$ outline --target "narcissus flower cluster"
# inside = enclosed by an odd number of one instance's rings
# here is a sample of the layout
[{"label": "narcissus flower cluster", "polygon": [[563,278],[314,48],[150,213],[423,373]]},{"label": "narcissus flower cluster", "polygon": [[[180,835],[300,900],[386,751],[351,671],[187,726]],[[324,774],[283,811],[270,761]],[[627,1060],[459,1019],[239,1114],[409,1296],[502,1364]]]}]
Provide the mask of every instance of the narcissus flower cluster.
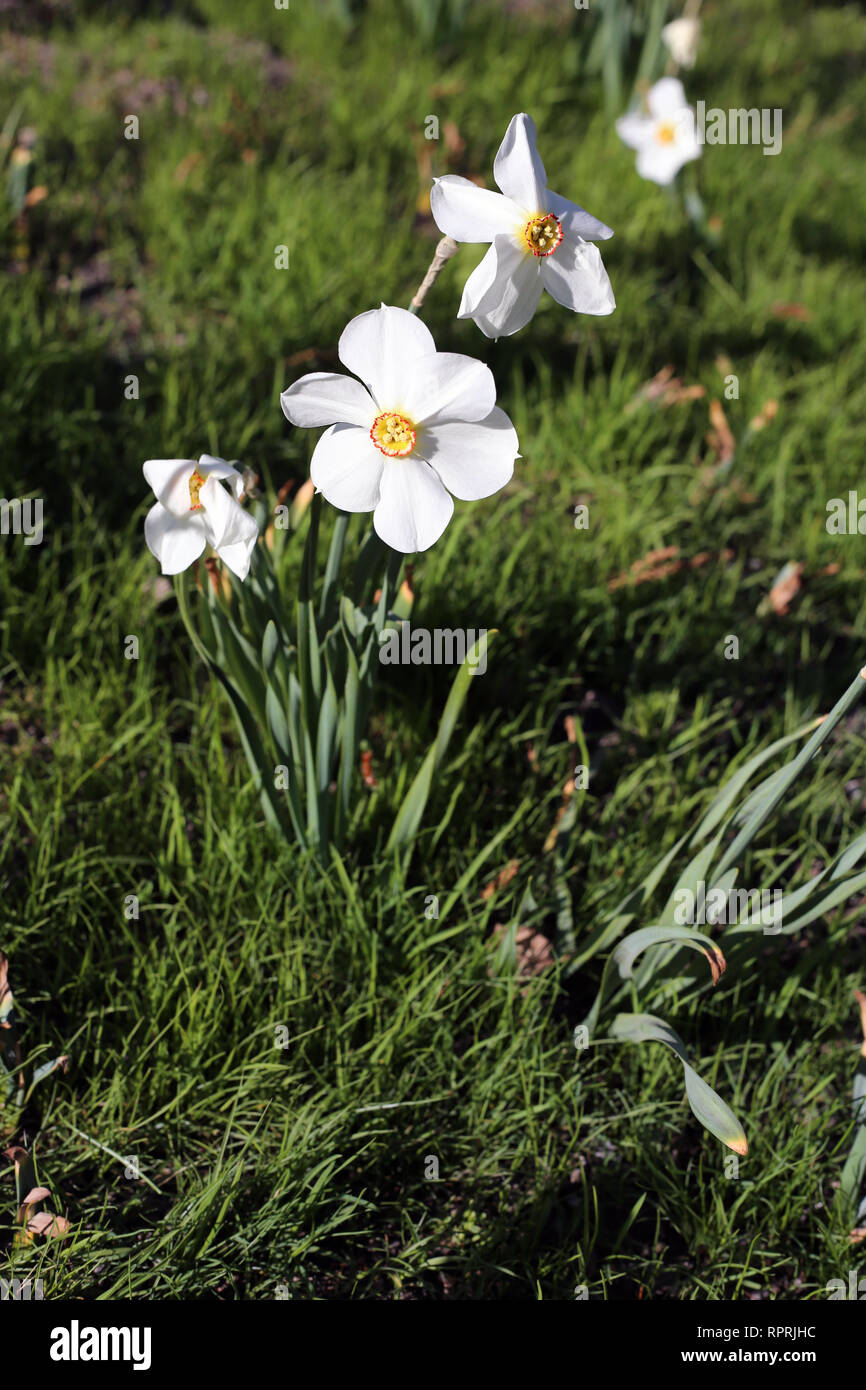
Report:
[{"label": "narcissus flower cluster", "polygon": [[[454,499],[477,500],[494,494],[510,480],[518,453],[517,435],[508,416],[496,406],[496,389],[490,369],[472,357],[437,351],[431,332],[413,313],[384,304],[351,320],[339,340],[339,358],[353,376],[321,372],[307,374],[281,394],[282,410],[293,425],[306,428],[325,427],[311,460],[311,480],[328,501],[345,512],[372,512],[375,532],[398,553],[424,551],[440,537],[454,512]],[[493,164],[498,193],[453,175],[435,180],[431,195],[432,215],[451,242],[490,243],[490,249],[465,284],[458,317],[471,317],[489,339],[515,333],[530,321],[544,291],[571,311],[604,316],[615,309],[613,291],[595,242],[613,236],[608,225],[548,187],[532,118],[522,113],[512,118]],[[143,469],[158,499],[144,523],[147,543],[167,574],[178,574],[200,556],[208,544],[239,578],[246,578],[257,534],[256,522],[240,505],[242,476],[226,462],[203,455],[200,460],[149,460]]]}]

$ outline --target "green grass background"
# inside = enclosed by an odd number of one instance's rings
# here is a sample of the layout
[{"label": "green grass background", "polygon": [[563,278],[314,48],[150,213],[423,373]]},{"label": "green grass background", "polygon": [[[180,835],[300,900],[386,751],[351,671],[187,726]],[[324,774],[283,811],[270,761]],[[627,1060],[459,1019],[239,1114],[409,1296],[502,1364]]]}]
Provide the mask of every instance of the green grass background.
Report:
[{"label": "green grass background", "polygon": [[[826,501],[860,487],[866,403],[863,7],[784,0],[707,0],[699,65],[685,78],[692,101],[784,109],[784,152],[770,159],[753,147],[711,147],[689,174],[716,224],[716,245],[699,241],[666,191],[641,181],[605,110],[600,78],[586,69],[585,15],[566,3],[470,5],[462,26],[427,36],[397,0],[352,7],[196,0],[183,4],[13,6],[0,52],[1,121],[17,105],[38,136],[27,270],[14,274],[14,211],[0,202],[0,493],[45,498],[44,545],[0,537],[0,931],[30,1057],[70,1053],[69,1075],[44,1086],[34,1135],[40,1175],[74,1225],[67,1239],[15,1253],[12,1169],[0,1180],[4,1262],[45,1278],[47,1297],[570,1299],[581,1284],[596,1298],[825,1298],[824,1285],[857,1263],[833,1197],[850,1136],[850,1085],[860,1035],[851,991],[864,982],[864,917],[857,902],[783,946],[772,937],[755,967],[667,1011],[701,1070],[742,1117],[752,1149],[735,1180],[684,1104],[681,1066],[664,1050],[602,1044],[577,1059],[570,1034],[595,992],[600,961],[566,984],[555,967],[529,982],[490,961],[493,924],[513,921],[523,887],[545,875],[542,850],[569,767],[564,715],[580,717],[593,763],[566,867],[579,940],[705,806],[729,763],[832,705],[866,657],[863,538],[826,534]],[[550,183],[616,229],[602,250],[618,303],[609,319],[573,317],[547,299],[525,332],[494,345],[455,316],[462,284],[482,249],[462,248],[430,294],[425,316],[441,348],[485,357],[520,435],[522,459],[505,493],[458,509],[446,536],[415,565],[415,624],[499,629],[487,674],[476,682],[405,883],[382,874],[379,847],[447,696],[447,669],[385,669],[369,738],[379,789],[359,795],[358,841],[343,879],[268,838],[228,711],[192,654],[171,601],[156,605],[143,535],[145,458],[215,453],[247,463],[271,490],[305,477],[316,434],[288,428],[278,392],[305,369],[328,368],[344,323],[381,301],[406,304],[428,265],[437,232],[419,210],[425,118],[455,123],[463,152],[432,145],[433,170],[492,178],[492,159],[512,113],[533,113]],[[785,866],[784,882],[822,862],[862,823],[864,720],[856,713],[752,854],[753,874]],[[733,371],[740,397],[723,404],[739,447],[729,472],[706,479],[708,406]],[[651,583],[608,586],[650,549],[713,558]],[[666,363],[708,396],[665,408],[628,404]],[[786,561],[804,564],[803,585],[785,616],[757,612]],[[519,875],[490,900],[481,889],[512,858]],[[460,899],[444,923],[425,918],[426,896]],[[525,802],[527,808],[477,870],[473,860]],[[779,402],[771,425],[743,436],[767,400]],[[137,1160],[149,1186],[98,1145]],[[576,502],[590,504],[589,530],[573,528]],[[126,115],[139,116],[140,139],[122,138]],[[124,919],[125,895],[140,897],[139,920]],[[289,246],[289,270],[274,269],[274,247]],[[739,661],[723,658],[726,635],[739,637]],[[123,659],[129,633],[139,636],[140,660]]]}]

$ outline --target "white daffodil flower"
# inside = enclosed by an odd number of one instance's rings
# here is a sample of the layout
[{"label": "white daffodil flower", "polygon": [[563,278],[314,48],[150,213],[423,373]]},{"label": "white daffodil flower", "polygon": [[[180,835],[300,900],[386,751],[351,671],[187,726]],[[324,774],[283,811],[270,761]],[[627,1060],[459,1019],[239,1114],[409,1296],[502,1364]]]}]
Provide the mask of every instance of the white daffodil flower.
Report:
[{"label": "white daffodil flower", "polygon": [[696,18],[684,16],[665,25],[662,30],[662,38],[674,62],[680,67],[691,68],[695,65],[701,29],[700,21]]},{"label": "white daffodil flower", "polygon": [[450,175],[434,180],[431,196],[431,211],[439,229],[460,243],[491,243],[489,250],[465,284],[458,317],[472,318],[489,338],[514,334],[532,319],[544,289],[560,304],[578,313],[608,315],[616,307],[611,285],[594,241],[612,237],[612,230],[582,208],[548,189],[545,169],[536,148],[537,131],[531,117],[521,113],[513,117],[494,161],[494,177],[501,193],[479,187],[468,179]]},{"label": "white daffodil flower", "polygon": [[[223,460],[203,454],[198,462],[184,459],[148,460],[143,465],[144,476],[158,499],[145,518],[145,540],[152,554],[160,561],[163,574],[177,574],[189,567],[210,544],[220,558],[239,579],[244,580],[249,572],[251,554],[258,535],[258,527],[253,517],[240,506],[238,500],[243,490],[243,477],[237,470]],[[232,494],[221,485],[228,480],[233,490]]]},{"label": "white daffodil flower", "polygon": [[687,104],[682,83],[674,77],[664,77],[649,90],[646,99],[648,114],[630,113],[617,120],[615,129],[624,143],[637,151],[636,170],[642,177],[661,185],[670,184],[684,163],[701,156],[701,148],[696,135],[694,110]]},{"label": "white daffodil flower", "polygon": [[453,515],[453,497],[472,501],[494,494],[510,480],[518,450],[517,435],[507,415],[495,405],[495,382],[485,364],[463,355],[437,352],[431,331],[409,311],[385,305],[354,318],[343,331],[337,348],[341,362],[361,380],[334,373],[311,373],[301,378],[281,394],[282,409],[292,424],[302,427],[330,426],[318,441],[311,462],[311,481],[333,506],[348,512],[373,512],[374,529],[385,543],[403,554],[426,550],[439,538]]}]

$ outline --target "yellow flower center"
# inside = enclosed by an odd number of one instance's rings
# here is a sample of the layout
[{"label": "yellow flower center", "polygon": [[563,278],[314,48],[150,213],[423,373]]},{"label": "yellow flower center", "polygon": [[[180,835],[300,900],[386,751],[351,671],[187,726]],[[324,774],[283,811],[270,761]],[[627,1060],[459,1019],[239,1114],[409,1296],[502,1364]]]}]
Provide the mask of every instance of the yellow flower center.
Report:
[{"label": "yellow flower center", "polygon": [[656,141],[661,144],[670,144],[674,143],[676,136],[676,128],[674,124],[670,122],[663,122],[656,127],[655,134]]},{"label": "yellow flower center", "polygon": [[191,511],[202,509],[203,505],[200,501],[199,494],[201,488],[206,480],[198,471],[196,468],[190,477],[189,482],[190,508]]},{"label": "yellow flower center", "polygon": [[384,454],[391,457],[403,457],[410,454],[416,443],[416,430],[411,420],[401,414],[388,410],[377,417],[370,431],[370,437],[375,446]]},{"label": "yellow flower center", "polygon": [[555,251],[563,239],[562,227],[558,219],[551,213],[538,213],[527,223],[522,233],[526,249],[535,257],[545,257]]}]

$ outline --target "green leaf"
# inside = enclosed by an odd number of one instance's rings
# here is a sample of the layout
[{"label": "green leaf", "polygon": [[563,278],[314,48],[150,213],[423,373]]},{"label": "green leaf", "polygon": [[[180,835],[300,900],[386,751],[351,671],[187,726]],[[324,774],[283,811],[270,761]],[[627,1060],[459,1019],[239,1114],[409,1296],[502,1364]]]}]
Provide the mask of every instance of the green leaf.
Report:
[{"label": "green leaf", "polygon": [[840,1177],[840,1197],[855,1207],[858,1196],[866,1174],[866,1124],[860,1124],[855,1133],[855,1138]]},{"label": "green leaf", "polygon": [[435,741],[428,752],[400,807],[387,843],[386,851],[399,850],[412,843],[419,829],[430,793],[434,776],[441,765],[468,692],[480,655],[486,653],[489,642],[496,632],[494,628],[476,640],[456,675],[444,709]]},{"label": "green leaf", "polygon": [[[783,898],[779,913],[783,921],[779,934],[792,934],[831,911],[862,891],[866,885],[866,870],[842,882],[818,897],[807,912],[790,921],[784,920],[784,911],[785,899]],[[755,930],[754,926],[750,927],[746,926],[745,930]],[[738,927],[733,930],[744,930]]]},{"label": "green leaf", "polygon": [[798,740],[817,727],[820,721],[812,720],[794,732],[776,741],[753,757],[726,782],[715,796],[703,818],[692,835],[691,844],[696,845],[721,823],[736,800],[757,770],[785,747]]},{"label": "green leaf", "polygon": [[744,1130],[731,1109],[688,1063],[685,1046],[675,1031],[663,1020],[648,1014],[620,1014],[615,1017],[609,1031],[610,1036],[619,1040],[637,1043],[662,1042],[679,1057],[684,1069],[687,1098],[692,1111],[703,1126],[728,1147],[743,1157],[748,1153],[748,1145]]},{"label": "green leaf", "polygon": [[262,646],[262,661],[265,672],[270,674],[274,666],[279,648],[279,638],[276,626],[273,619],[269,619],[265,628]]},{"label": "green leaf", "polygon": [[685,946],[701,952],[709,962],[713,983],[717,983],[726,967],[723,954],[711,938],[694,928],[654,925],[639,929],[625,937],[611,953],[605,964],[599,989],[590,1012],[584,1020],[590,1036],[595,1032],[602,1007],[609,992],[614,967],[623,981],[631,978],[635,959],[645,950],[651,947],[673,943],[678,947]]},{"label": "green leaf", "polygon": [[660,926],[668,923],[676,924],[675,912],[678,905],[678,895],[687,891],[691,893],[693,900],[697,895],[700,882],[706,883],[713,859],[718,849],[722,832],[720,831],[709,844],[704,846],[683,869],[658,919]]},{"label": "green leaf", "polygon": [[752,842],[763,823],[788,790],[801,776],[822,745],[848,711],[862,696],[866,688],[866,677],[859,671],[851,685],[826,717],[821,721],[802,751],[785,766],[783,774],[773,786],[772,793],[761,801],[726,852],[718,868],[719,875],[738,862],[741,856]]},{"label": "green leaf", "polygon": [[317,779],[319,792],[327,792],[331,779],[331,770],[338,726],[338,704],[335,688],[329,671],[320,710],[317,738]]},{"label": "green leaf", "polygon": [[268,768],[257,724],[246,703],[231,681],[216,662],[210,659],[209,666],[228,694],[235,716],[243,749],[268,822],[273,828],[285,834],[286,828],[285,815],[274,784],[272,770]]},{"label": "green leaf", "polygon": [[715,983],[726,969],[723,953],[711,938],[693,927],[647,926],[630,934],[611,952],[611,958],[623,980],[630,978],[634,962],[639,954],[651,945],[677,943],[700,952],[708,960]]}]

